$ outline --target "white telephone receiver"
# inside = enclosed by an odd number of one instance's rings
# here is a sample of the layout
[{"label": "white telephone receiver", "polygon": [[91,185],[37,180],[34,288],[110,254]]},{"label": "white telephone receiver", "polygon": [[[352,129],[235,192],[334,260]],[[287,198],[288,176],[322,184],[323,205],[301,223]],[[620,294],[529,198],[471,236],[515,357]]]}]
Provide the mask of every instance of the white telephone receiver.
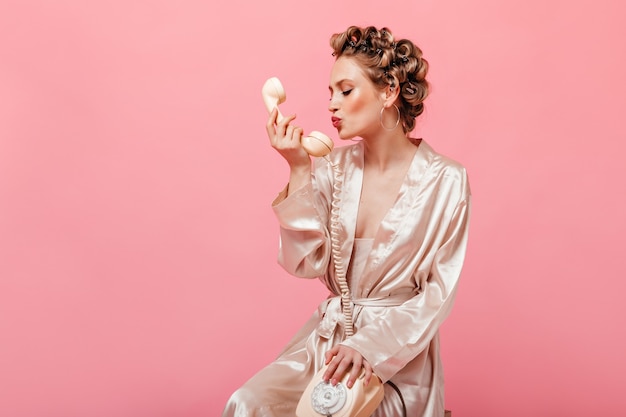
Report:
[{"label": "white telephone receiver", "polygon": [[[315,131],[311,131],[308,136],[303,136],[301,141],[302,146],[309,155],[316,157],[321,157],[325,156],[332,151],[334,144],[330,138],[321,132]],[[262,94],[263,100],[269,112],[286,100],[286,94],[280,80],[273,76],[266,81],[262,88]],[[277,120],[279,121],[283,118],[282,114],[278,110],[278,116]]]}]

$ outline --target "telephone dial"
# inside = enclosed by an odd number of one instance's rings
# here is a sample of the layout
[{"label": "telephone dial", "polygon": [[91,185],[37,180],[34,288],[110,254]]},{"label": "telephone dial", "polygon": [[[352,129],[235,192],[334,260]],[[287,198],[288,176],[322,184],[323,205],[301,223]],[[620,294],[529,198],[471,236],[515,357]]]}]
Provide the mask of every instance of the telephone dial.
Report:
[{"label": "telephone dial", "polygon": [[318,371],[305,390],[298,404],[296,411],[296,417],[369,417],[374,412],[384,397],[384,389],[381,380],[374,374],[366,387],[363,382],[363,371],[352,388],[347,388],[346,383],[350,373],[345,374],[342,380],[338,384],[333,386],[330,382],[323,382],[322,377],[327,368],[327,364]]},{"label": "telephone dial", "polygon": [[[302,146],[309,155],[316,157],[321,157],[325,156],[332,151],[334,144],[332,140],[326,135],[317,131],[312,131],[307,135],[302,137],[301,142]],[[286,99],[286,94],[281,82],[277,77],[270,77],[264,84],[262,88],[262,94],[263,100],[269,112],[278,107],[278,104],[283,103]],[[279,121],[283,118],[282,114],[278,110],[278,116],[277,120]]]}]

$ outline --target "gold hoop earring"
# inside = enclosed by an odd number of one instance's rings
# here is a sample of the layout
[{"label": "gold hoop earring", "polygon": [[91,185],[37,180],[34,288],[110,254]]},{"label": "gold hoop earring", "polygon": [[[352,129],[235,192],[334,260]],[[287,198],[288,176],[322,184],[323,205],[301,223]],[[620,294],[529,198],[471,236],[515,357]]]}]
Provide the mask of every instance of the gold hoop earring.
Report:
[{"label": "gold hoop earring", "polygon": [[393,105],[396,109],[397,113],[397,119],[394,126],[392,128],[388,128],[384,125],[383,118],[383,113],[385,109],[384,105],[381,109],[380,116],[380,123],[383,128],[387,131],[392,131],[396,129],[399,124],[400,120],[400,111],[397,105],[393,104]]}]

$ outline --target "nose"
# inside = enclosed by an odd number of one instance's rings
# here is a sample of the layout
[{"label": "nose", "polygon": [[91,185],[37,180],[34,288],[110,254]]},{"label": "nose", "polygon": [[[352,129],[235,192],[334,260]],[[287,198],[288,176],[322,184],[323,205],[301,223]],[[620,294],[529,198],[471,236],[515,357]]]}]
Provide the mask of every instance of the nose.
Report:
[{"label": "nose", "polygon": [[328,110],[332,113],[334,113],[339,108],[334,98],[334,96],[332,96],[329,102]]}]

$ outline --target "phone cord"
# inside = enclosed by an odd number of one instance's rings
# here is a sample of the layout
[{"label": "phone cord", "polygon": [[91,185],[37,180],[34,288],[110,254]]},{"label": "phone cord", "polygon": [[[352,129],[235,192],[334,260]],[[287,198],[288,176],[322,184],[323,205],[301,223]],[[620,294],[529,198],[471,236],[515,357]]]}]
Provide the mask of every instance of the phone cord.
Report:
[{"label": "phone cord", "polygon": [[[336,164],[332,163],[328,157],[324,157],[332,167],[334,180],[332,185],[333,187],[331,209],[330,230],[332,259],[335,269],[335,276],[340,288],[342,308],[345,318],[345,328],[346,336],[352,336],[354,333],[353,325],[352,308],[349,287],[347,283],[346,274],[340,255],[341,248],[339,235],[340,221],[340,201],[343,182],[341,176],[341,172]],[[385,382],[392,387],[400,397],[403,413],[403,417],[407,417],[406,404],[399,388],[391,381]]]},{"label": "phone cord", "polygon": [[333,178],[334,176],[331,209],[330,227],[331,249],[332,258],[335,269],[335,277],[338,283],[341,294],[341,299],[342,309],[345,319],[345,332],[347,337],[354,335],[353,325],[352,306],[349,287],[347,283],[346,272],[340,256],[341,252],[341,245],[339,236],[340,220],[340,201],[343,182],[341,176],[341,172],[338,166],[331,162],[329,158],[326,159],[333,169]]},{"label": "phone cord", "polygon": [[403,417],[407,417],[407,413],[406,406],[405,402],[400,390],[399,389],[393,382],[389,381],[387,381],[386,384],[390,385],[396,392],[399,396],[401,401],[403,413]]}]

